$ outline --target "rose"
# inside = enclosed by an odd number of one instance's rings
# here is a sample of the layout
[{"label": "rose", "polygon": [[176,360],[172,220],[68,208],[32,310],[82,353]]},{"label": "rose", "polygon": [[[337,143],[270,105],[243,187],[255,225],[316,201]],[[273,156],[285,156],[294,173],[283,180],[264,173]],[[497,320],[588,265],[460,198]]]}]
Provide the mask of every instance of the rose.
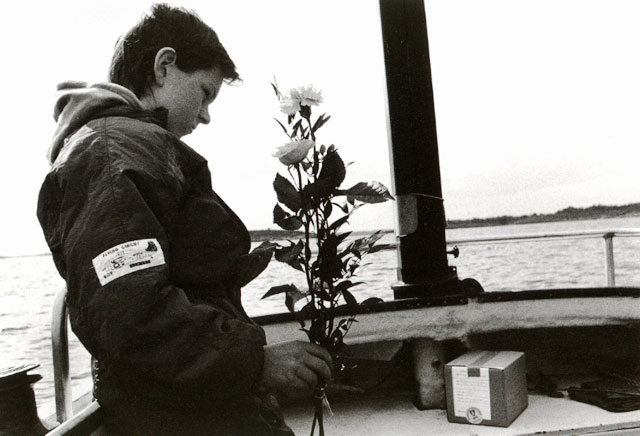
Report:
[{"label": "rose", "polygon": [[[286,230],[304,230],[303,236],[296,242],[291,241],[286,245],[275,244],[275,258],[302,272],[306,278],[306,289],[299,290],[293,283],[271,287],[262,298],[285,294],[286,309],[302,316],[296,318],[312,343],[323,346],[332,356],[338,372],[343,370],[340,353],[344,345],[344,337],[356,320],[354,312],[337,321],[334,309],[343,301],[350,311],[360,306],[350,288],[361,283],[351,281],[364,255],[378,251],[375,243],[383,236],[379,231],[367,237],[344,242],[351,232],[341,232],[341,228],[360,205],[355,203],[377,203],[391,199],[388,189],[378,182],[359,183],[346,190],[338,189],[345,177],[346,168],[334,145],[315,148],[315,133],[331,118],[325,114],[312,118],[312,107],[323,102],[321,94],[310,85],[291,89],[288,96],[281,94],[276,83],[271,84],[280,103],[280,108],[287,116],[285,123],[275,119],[291,142],[281,146],[273,156],[288,167],[288,179],[277,173],[273,184],[278,200],[273,210],[274,223]],[[315,428],[320,429],[320,436],[324,436],[323,417],[323,402],[328,406],[325,392],[326,382],[320,380],[314,390],[314,418],[311,434],[315,434]],[[304,299],[307,303],[296,312],[296,302]],[[311,249],[311,243],[318,244],[314,254]],[[342,204],[337,203],[339,197],[347,197]],[[338,207],[343,214],[338,218]],[[334,220],[329,220],[333,210]],[[313,153],[308,153],[313,146]]]},{"label": "rose", "polygon": [[320,91],[316,90],[311,84],[304,86],[300,86],[289,91],[289,96],[287,97],[278,94],[280,101],[280,111],[290,116],[294,116],[300,110],[302,114],[302,116],[308,118],[310,114],[309,106],[313,106],[318,105],[324,101]]},{"label": "rose", "polygon": [[278,148],[276,152],[273,156],[279,159],[282,164],[291,165],[301,162],[307,155],[310,149],[314,146],[314,141],[307,139],[290,142]]},{"label": "rose", "polygon": [[296,88],[290,90],[290,99],[294,101],[298,101],[301,106],[311,106],[318,105],[323,102],[323,99],[320,91],[314,89],[313,85],[308,85],[306,86],[300,86]]},{"label": "rose", "polygon": [[301,109],[299,101],[289,98],[283,98],[280,103],[280,111],[288,115],[293,116]]}]

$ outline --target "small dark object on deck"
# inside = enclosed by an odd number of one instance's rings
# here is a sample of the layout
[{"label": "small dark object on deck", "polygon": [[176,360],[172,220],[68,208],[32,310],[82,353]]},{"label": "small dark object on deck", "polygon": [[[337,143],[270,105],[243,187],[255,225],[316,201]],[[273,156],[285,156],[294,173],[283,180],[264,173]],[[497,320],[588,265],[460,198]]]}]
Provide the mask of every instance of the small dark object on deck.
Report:
[{"label": "small dark object on deck", "polygon": [[0,436],[36,436],[43,435],[48,431],[38,418],[34,392],[31,385],[43,378],[37,374],[27,375],[27,372],[38,367],[38,364],[31,364],[0,369]]},{"label": "small dark object on deck", "polygon": [[601,380],[583,383],[579,388],[571,386],[568,390],[570,398],[574,400],[594,405],[611,412],[624,412],[640,410],[640,390],[639,383],[632,379],[625,380],[613,377],[606,377]]},{"label": "small dark object on deck", "polygon": [[538,392],[553,398],[562,398],[565,396],[558,389],[557,385],[549,376],[539,372],[535,380],[534,389]]}]

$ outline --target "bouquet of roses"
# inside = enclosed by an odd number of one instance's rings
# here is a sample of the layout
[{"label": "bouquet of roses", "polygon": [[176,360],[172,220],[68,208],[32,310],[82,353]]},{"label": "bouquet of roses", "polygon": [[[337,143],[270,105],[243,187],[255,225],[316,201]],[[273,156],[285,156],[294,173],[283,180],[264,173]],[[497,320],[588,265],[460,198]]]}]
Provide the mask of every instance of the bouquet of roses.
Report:
[{"label": "bouquet of roses", "polygon": [[[351,232],[340,230],[347,224],[352,213],[364,204],[384,202],[392,198],[387,188],[379,182],[360,182],[347,189],[340,189],[347,173],[345,165],[335,146],[318,145],[315,134],[331,117],[325,114],[316,117],[312,116],[312,106],[318,106],[323,100],[320,92],[309,86],[292,89],[287,96],[281,93],[276,83],[271,83],[287,122],[276,120],[288,138],[288,142],[277,150],[275,155],[286,168],[286,176],[277,174],[273,184],[278,201],[273,210],[274,223],[286,230],[293,231],[303,229],[303,239],[275,247],[275,259],[289,265],[305,275],[306,289],[299,289],[293,284],[285,284],[271,288],[262,298],[284,294],[286,307],[295,314],[303,330],[311,342],[324,346],[330,353],[339,367],[343,339],[355,321],[355,315],[350,315],[336,321],[335,307],[342,304],[355,309],[359,304],[350,289],[360,284],[354,278],[364,256],[383,248],[377,242],[382,236],[380,232],[358,239],[348,239]],[[318,386],[315,393],[316,409],[311,433],[313,434],[317,421],[320,434],[324,434],[322,418],[322,403],[327,404],[323,386]],[[307,302],[297,312],[295,305],[301,300]],[[362,302],[362,304],[380,300],[374,298]]]}]

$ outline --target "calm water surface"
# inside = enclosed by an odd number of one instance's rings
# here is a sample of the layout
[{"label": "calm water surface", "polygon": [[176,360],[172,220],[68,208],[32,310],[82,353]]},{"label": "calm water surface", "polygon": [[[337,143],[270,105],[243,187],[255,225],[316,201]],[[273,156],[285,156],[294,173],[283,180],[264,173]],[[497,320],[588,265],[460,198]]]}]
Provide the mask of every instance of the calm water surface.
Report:
[{"label": "calm water surface", "polygon": [[[548,288],[601,286],[605,284],[603,238],[577,239],[459,246],[461,253],[458,259],[450,258],[450,265],[457,266],[460,279],[472,277],[479,281],[488,292]],[[50,339],[51,310],[55,294],[64,284],[56,271],[50,256],[0,258],[0,367],[34,362],[42,366],[37,370],[44,378],[34,386],[41,416],[53,413],[53,384]],[[448,230],[447,239],[452,240],[472,237],[598,229],[640,228],[640,217],[602,220],[566,222]],[[282,298],[259,299],[269,287],[292,282],[302,289],[305,281],[300,273],[287,266],[274,261],[262,275],[243,290],[243,303],[251,316],[286,311]],[[360,300],[374,296],[387,300],[393,299],[391,286],[396,280],[397,257],[395,251],[382,251],[365,258],[364,266],[360,268],[359,280],[367,283],[354,289],[354,295]],[[616,286],[640,286],[640,237],[616,237],[614,241],[616,276]],[[70,352],[73,395],[77,397],[90,389],[89,354],[72,334]],[[394,242],[394,235],[386,235],[381,242]]]}]

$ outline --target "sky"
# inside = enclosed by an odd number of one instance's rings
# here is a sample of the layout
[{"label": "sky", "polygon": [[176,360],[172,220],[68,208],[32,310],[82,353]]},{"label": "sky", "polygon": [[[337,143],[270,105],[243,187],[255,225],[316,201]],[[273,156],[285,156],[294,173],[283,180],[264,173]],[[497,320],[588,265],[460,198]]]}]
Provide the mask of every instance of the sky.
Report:
[{"label": "sky", "polygon": [[[640,2],[633,0],[425,0],[443,189],[447,218],[454,219],[553,212],[569,206],[616,205],[640,202],[638,161],[640,141]],[[283,119],[270,83],[275,77],[283,90],[310,83],[323,92],[324,104],[317,110],[333,117],[318,133],[318,142],[336,145],[349,167],[345,186],[373,179],[391,187],[385,105],[385,80],[378,3],[374,0],[225,0],[171,2],[194,10],[215,29],[244,79],[241,85],[225,86],[210,109],[213,122],[182,139],[208,159],[214,188],[251,229],[275,228],[271,214],[276,198],[271,185],[277,171],[285,170],[271,154],[287,140],[273,118]],[[4,206],[0,215],[0,255],[36,254],[48,251],[35,214],[38,190],[49,168],[45,156],[55,125],[52,117],[56,83],[70,79],[97,82],[106,80],[109,62],[115,41],[149,9],[151,2],[138,0],[80,1],[15,1],[3,6],[0,29],[4,59],[0,73],[1,117],[4,156],[0,161],[0,188]],[[360,208],[350,223],[354,231],[394,227],[393,203]]]}]

